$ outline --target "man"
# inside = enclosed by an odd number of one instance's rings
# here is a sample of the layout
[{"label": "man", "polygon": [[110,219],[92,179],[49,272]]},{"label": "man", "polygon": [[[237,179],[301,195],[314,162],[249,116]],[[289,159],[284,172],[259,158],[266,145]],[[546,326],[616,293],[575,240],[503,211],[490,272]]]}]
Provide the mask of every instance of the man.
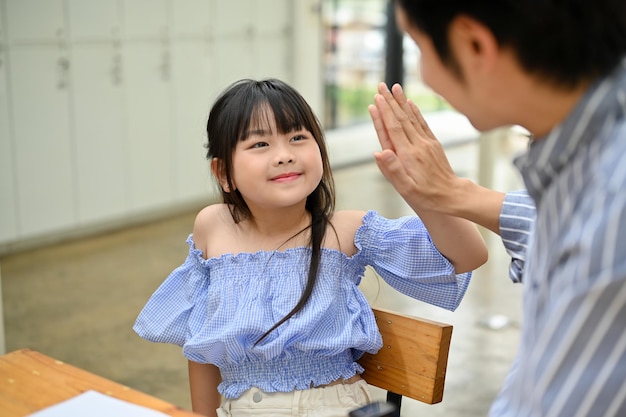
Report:
[{"label": "man", "polygon": [[[466,116],[476,128],[483,131],[501,126],[521,125],[534,135],[529,150],[514,162],[523,176],[531,201],[523,193],[504,195],[456,177],[416,107],[406,99],[398,84],[390,91],[382,84],[370,110],[383,150],[375,155],[379,169],[413,208],[428,209],[467,218],[501,234],[508,249],[518,244],[516,264],[523,267],[524,313],[518,356],[490,412],[491,416],[626,416],[626,3],[622,0],[571,1],[527,0],[474,1],[469,0],[396,0],[396,15],[399,25],[421,49],[421,71],[424,82]],[[537,208],[535,221],[515,228],[511,242],[507,217],[512,206],[526,213],[522,220],[531,219],[533,201]],[[524,236],[532,228],[526,248]]]}]

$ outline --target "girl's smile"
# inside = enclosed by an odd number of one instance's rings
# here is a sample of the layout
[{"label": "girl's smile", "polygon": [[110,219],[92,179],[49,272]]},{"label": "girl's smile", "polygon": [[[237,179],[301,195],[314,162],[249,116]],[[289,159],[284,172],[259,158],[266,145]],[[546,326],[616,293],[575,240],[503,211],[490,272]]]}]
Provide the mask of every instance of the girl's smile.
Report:
[{"label": "girl's smile", "polygon": [[290,173],[286,173],[278,175],[270,179],[273,181],[276,182],[288,182],[299,179],[301,175],[300,173],[292,172],[288,172]]}]

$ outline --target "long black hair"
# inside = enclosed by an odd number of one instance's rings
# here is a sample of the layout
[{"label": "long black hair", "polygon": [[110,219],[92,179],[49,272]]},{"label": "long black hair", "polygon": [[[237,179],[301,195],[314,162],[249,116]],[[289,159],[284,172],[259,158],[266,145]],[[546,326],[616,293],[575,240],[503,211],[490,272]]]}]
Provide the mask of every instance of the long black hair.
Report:
[{"label": "long black hair", "polygon": [[209,114],[207,125],[207,160],[218,158],[221,165],[220,170],[228,186],[220,188],[223,202],[228,205],[234,222],[238,223],[251,217],[251,212],[242,196],[233,185],[232,155],[239,141],[246,139],[251,128],[256,128],[264,123],[269,124],[268,117],[274,117],[278,133],[286,133],[296,130],[305,129],[311,132],[319,147],[323,166],[323,174],[320,182],[316,188],[307,198],[305,208],[311,214],[310,239],[311,255],[307,283],[299,300],[290,312],[275,324],[255,342],[257,343],[303,308],[313,292],[321,259],[321,248],[330,219],[335,207],[335,189],[322,127],[314,112],[298,91],[284,82],[276,79],[255,80],[244,79],[231,84],[216,100]]}]

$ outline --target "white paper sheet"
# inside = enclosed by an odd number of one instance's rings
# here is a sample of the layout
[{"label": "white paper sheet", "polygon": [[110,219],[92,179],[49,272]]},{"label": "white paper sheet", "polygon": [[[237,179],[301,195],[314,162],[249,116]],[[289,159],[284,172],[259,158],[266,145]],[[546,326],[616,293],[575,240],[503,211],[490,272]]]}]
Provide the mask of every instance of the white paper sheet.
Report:
[{"label": "white paper sheet", "polygon": [[72,398],[29,415],[29,417],[134,417],[168,417],[167,414],[134,404],[91,390]]}]

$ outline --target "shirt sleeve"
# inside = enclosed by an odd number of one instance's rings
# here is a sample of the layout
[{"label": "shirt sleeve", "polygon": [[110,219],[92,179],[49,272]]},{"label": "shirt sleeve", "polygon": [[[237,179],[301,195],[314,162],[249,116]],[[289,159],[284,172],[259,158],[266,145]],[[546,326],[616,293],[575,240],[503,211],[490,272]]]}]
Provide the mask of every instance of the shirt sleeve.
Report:
[{"label": "shirt sleeve", "polygon": [[426,228],[418,216],[409,216],[391,220],[370,211],[363,217],[363,223],[355,235],[355,244],[364,263],[371,266],[387,283],[400,292],[413,298],[450,310],[455,310],[464,296],[471,277],[471,273],[455,274],[454,267],[449,260],[442,255],[434,245]]},{"label": "shirt sleeve", "polygon": [[499,221],[500,223],[500,235],[505,248],[507,252],[511,257],[511,261],[509,269],[509,276],[513,282],[523,282],[523,272],[529,237],[534,226],[536,214],[536,210],[534,201],[528,194],[526,190],[506,193],[502,207]]},{"label": "shirt sleeve", "polygon": [[138,316],[133,327],[134,331],[141,337],[152,342],[170,343],[182,346],[195,334],[199,331],[206,320],[207,312],[207,297],[209,282],[209,271],[207,266],[202,263],[201,252],[193,247],[191,236],[186,240],[190,246],[189,254],[184,263],[174,270],[157,289],[148,300]]}]

